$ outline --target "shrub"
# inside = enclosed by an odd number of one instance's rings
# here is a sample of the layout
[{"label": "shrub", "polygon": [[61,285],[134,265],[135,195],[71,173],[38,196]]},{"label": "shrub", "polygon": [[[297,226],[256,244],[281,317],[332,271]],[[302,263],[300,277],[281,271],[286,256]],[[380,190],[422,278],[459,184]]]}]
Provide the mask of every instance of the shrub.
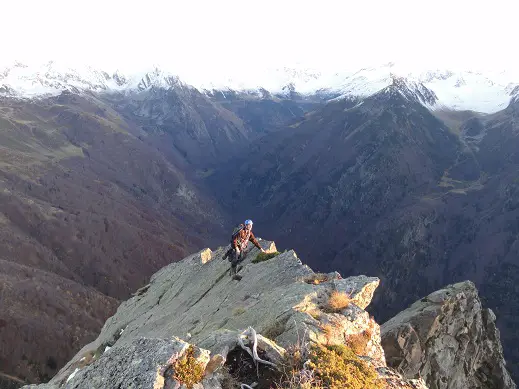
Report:
[{"label": "shrub", "polygon": [[346,341],[347,345],[351,348],[354,353],[358,355],[365,355],[368,342],[370,341],[372,334],[371,329],[368,329],[360,333],[348,336]]},{"label": "shrub", "polygon": [[325,336],[327,344],[328,343],[330,343],[334,335],[335,331],[335,329],[333,325],[326,323],[328,324],[321,325],[320,327],[322,330]]},{"label": "shrub", "polygon": [[195,359],[194,353],[194,349],[192,345],[188,347],[188,348],[183,356],[176,361],[173,367],[173,374],[172,378],[177,381],[185,385],[187,389],[192,389],[194,385],[202,381],[204,374],[204,366]]},{"label": "shrub", "polygon": [[331,389],[383,389],[383,383],[378,377],[376,370],[367,363],[358,357],[349,347],[342,345],[325,346],[319,345],[314,345],[311,350],[308,367],[315,371],[317,375],[322,381],[324,387]]},{"label": "shrub", "polygon": [[285,371],[293,371],[302,369],[304,364],[306,355],[306,351],[303,345],[299,343],[286,347],[286,351],[283,360],[282,364]]},{"label": "shrub", "polygon": [[257,256],[252,262],[253,263],[258,263],[266,261],[271,259],[275,257],[281,253],[277,252],[268,253],[264,253],[260,252]]},{"label": "shrub", "polygon": [[315,371],[305,370],[299,371],[293,371],[289,374],[285,376],[282,382],[276,383],[276,389],[324,389],[321,381],[315,375]]},{"label": "shrub", "polygon": [[284,369],[281,380],[276,385],[276,389],[383,389],[385,384],[378,377],[376,370],[356,355],[349,347],[342,345],[326,346],[314,345],[308,350],[299,346],[289,347],[285,356]]},{"label": "shrub", "polygon": [[315,273],[311,275],[304,278],[304,282],[308,283],[309,284],[314,284],[316,285],[325,282],[329,281],[329,278],[327,274],[321,273]]},{"label": "shrub", "polygon": [[284,356],[282,364],[282,373],[280,378],[276,383],[276,389],[323,389],[322,384],[315,371],[307,369],[304,364],[309,358],[307,346],[304,342],[298,341],[297,343],[288,347]]},{"label": "shrub", "polygon": [[343,292],[333,291],[330,296],[325,306],[324,305],[324,310],[329,313],[335,313],[339,312],[348,307],[351,301],[350,295]]}]

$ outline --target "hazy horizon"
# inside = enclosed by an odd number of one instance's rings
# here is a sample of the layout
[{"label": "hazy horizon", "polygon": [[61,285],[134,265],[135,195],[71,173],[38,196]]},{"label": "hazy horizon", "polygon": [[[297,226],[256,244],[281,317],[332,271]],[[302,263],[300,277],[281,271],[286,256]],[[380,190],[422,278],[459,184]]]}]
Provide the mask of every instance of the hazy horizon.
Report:
[{"label": "hazy horizon", "polygon": [[408,1],[370,1],[352,4],[340,1],[323,1],[317,6],[309,2],[279,1],[268,0],[255,3],[232,0],[213,2],[206,1],[172,2],[150,0],[140,5],[116,0],[104,3],[99,0],[72,3],[61,0],[52,0],[44,3],[36,1],[9,1],[4,6],[4,19],[0,29],[7,38],[3,43],[1,65],[17,60],[24,62],[40,62],[55,60],[70,66],[85,64],[110,70],[135,71],[157,64],[181,72],[204,73],[210,67],[212,72],[221,73],[236,69],[258,71],[265,67],[306,67],[326,71],[332,69],[351,69],[391,62],[418,69],[444,68],[483,71],[513,70],[519,63],[513,48],[516,4],[497,0],[488,8],[466,1],[438,1],[429,3]]}]

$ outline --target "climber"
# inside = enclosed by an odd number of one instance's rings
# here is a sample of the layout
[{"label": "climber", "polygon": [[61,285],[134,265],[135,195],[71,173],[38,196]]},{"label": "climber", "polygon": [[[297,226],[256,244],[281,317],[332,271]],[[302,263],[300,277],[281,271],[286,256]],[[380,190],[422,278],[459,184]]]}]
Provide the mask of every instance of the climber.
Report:
[{"label": "climber", "polygon": [[250,240],[263,254],[265,251],[259,244],[252,231],[253,222],[249,219],[243,224],[240,224],[233,232],[231,239],[231,247],[224,256],[224,259],[228,257],[231,261],[231,276],[236,279],[240,278],[236,273],[241,269],[237,269],[237,265],[246,257],[246,249]]}]

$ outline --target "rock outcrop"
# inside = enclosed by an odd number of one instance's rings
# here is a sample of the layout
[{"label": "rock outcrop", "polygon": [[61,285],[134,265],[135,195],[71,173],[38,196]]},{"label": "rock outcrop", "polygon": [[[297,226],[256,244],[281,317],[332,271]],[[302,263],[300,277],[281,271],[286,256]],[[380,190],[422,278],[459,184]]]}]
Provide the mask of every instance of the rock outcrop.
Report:
[{"label": "rock outcrop", "polygon": [[409,378],[423,377],[430,389],[511,389],[516,387],[506,369],[498,330],[495,324],[496,317],[491,310],[483,308],[474,284],[468,281],[448,286],[416,302],[410,307],[382,325],[382,343],[388,365],[396,369]]},{"label": "rock outcrop", "polygon": [[[221,248],[214,251],[206,249],[162,269],[151,278],[150,284],[137,291],[133,298],[121,304],[116,314],[106,322],[98,338],[83,348],[49,383],[31,387],[43,389],[72,388],[149,388],[158,389],[179,387],[178,377],[183,374],[177,361],[182,361],[182,366],[192,363],[187,370],[195,372],[201,369],[203,375],[194,387],[200,389],[240,387],[237,382],[229,383],[229,373],[235,364],[249,357],[248,367],[253,366],[251,378],[241,377],[241,382],[249,385],[259,380],[257,388],[270,387],[260,379],[267,376],[275,382],[276,370],[269,364],[280,366],[296,344],[304,348],[313,345],[349,345],[360,360],[376,372],[376,376],[390,388],[406,388],[427,389],[421,379],[406,379],[387,366],[380,340],[380,327],[364,309],[368,305],[379,282],[377,278],[359,276],[342,279],[339,273],[317,274],[299,260],[294,251],[288,251],[264,262],[254,263],[259,250],[252,248],[243,263],[242,281],[233,280],[229,274],[229,262],[222,259],[227,248]],[[257,344],[257,357],[270,363],[256,366],[245,351],[249,346],[252,355],[255,350],[253,344]],[[272,252],[276,250],[274,243],[261,241],[262,246]],[[344,297],[332,305],[333,294]]]}]

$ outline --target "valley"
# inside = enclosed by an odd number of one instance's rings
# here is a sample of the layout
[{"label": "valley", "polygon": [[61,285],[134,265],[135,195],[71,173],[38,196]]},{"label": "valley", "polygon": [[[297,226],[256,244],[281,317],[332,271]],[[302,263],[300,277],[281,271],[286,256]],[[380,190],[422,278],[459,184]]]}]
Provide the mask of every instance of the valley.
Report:
[{"label": "valley", "polygon": [[297,92],[297,83],[280,91],[219,91],[194,88],[157,70],[137,83],[127,77],[97,74],[95,78],[71,86],[59,74],[41,83],[59,91],[37,98],[21,98],[11,82],[0,98],[0,288],[0,360],[1,372],[27,382],[47,382],[77,350],[97,336],[104,321],[158,269],[204,247],[224,246],[234,225],[246,218],[253,218],[257,236],[276,241],[281,248],[295,248],[300,258],[318,271],[338,271],[344,276],[368,274],[382,279],[369,311],[382,323],[414,301],[450,283],[469,279],[476,284],[486,305],[496,313],[509,370],[517,377],[519,370],[517,319],[515,313],[519,308],[518,271],[519,202],[518,101],[511,95],[507,106],[488,113],[442,107],[441,93],[414,79],[390,78],[385,85],[365,81],[352,88],[354,77],[349,77],[349,89],[364,92],[345,95],[336,86],[309,93]]}]

